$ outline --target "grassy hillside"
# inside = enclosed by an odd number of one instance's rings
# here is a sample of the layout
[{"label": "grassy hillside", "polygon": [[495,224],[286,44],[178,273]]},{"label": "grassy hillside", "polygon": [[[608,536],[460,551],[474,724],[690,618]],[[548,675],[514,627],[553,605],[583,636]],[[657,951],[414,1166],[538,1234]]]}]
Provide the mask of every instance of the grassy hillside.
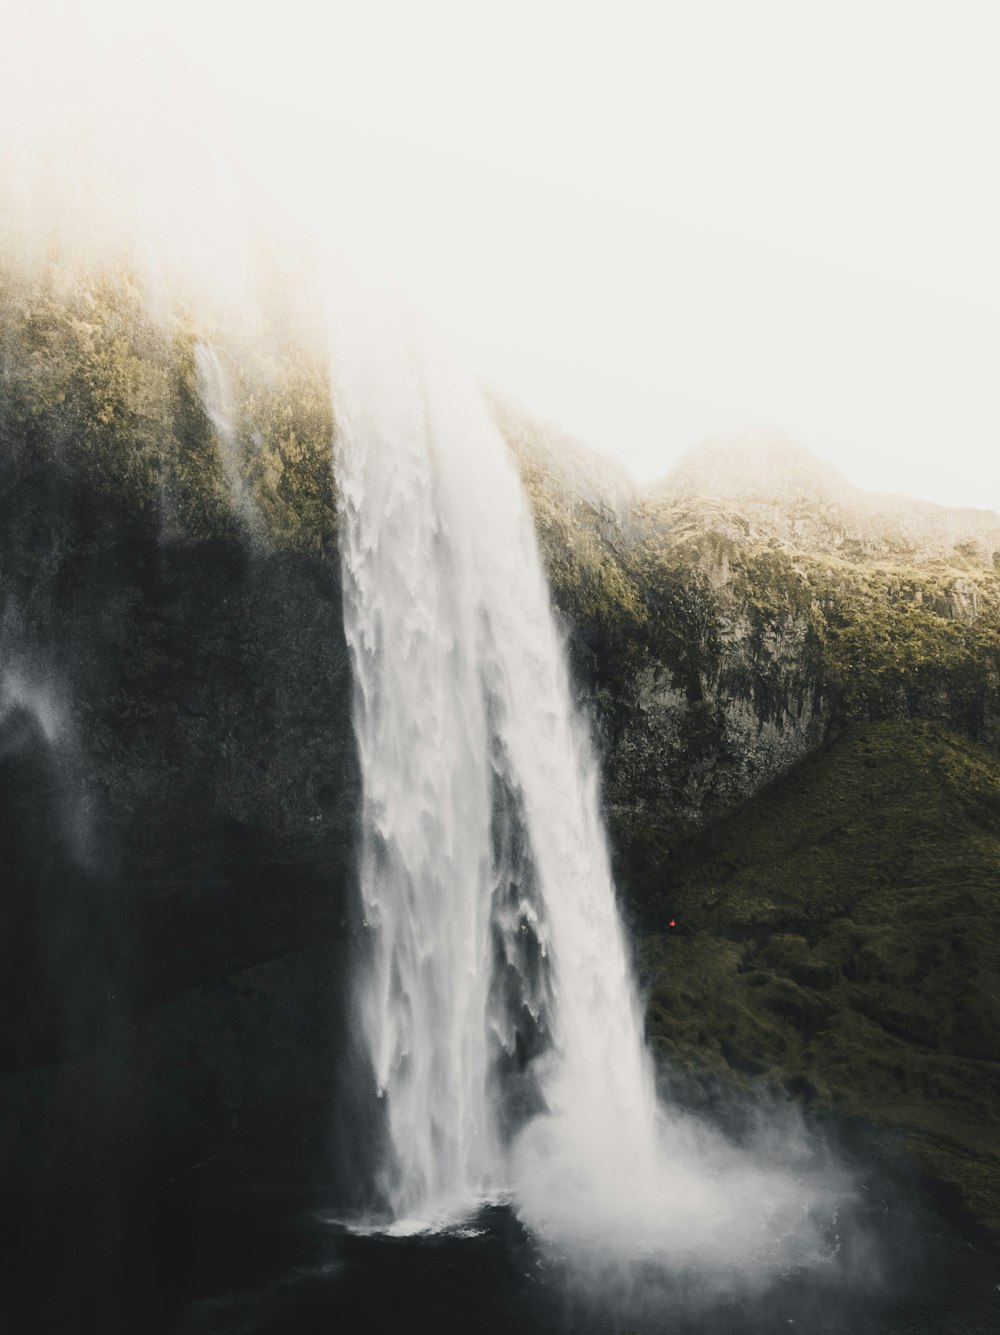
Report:
[{"label": "grassy hillside", "polygon": [[693,839],[637,889],[645,919],[640,961],[649,990],[648,1028],[658,1052],[683,1066],[763,1077],[812,1102],[900,1129],[933,1175],[957,1188],[965,1204],[1000,1237],[1000,806],[1000,762],[992,753],[930,722],[895,721],[855,724],[725,821]]}]

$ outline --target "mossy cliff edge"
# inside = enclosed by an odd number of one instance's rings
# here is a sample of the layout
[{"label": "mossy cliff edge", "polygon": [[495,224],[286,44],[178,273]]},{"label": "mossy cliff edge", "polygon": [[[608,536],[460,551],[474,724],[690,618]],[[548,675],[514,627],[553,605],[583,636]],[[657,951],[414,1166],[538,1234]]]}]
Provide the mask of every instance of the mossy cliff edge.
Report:
[{"label": "mossy cliff edge", "polygon": [[[139,1185],[231,1145],[236,1123],[270,1137],[297,1101],[313,1110],[334,1092],[311,1074],[332,1064],[339,1039],[319,1040],[321,1012],[336,1014],[342,938],[356,929],[349,895],[358,785],[349,717],[350,675],[341,622],[328,386],[321,357],[280,311],[261,329],[239,338],[186,310],[160,311],[129,277],[83,279],[53,270],[40,278],[0,274],[0,845],[6,925],[0,1007],[4,1174],[26,1198],[38,1187],[33,1164],[57,1143],[86,1149],[107,1180],[127,1157]],[[624,905],[637,934],[653,1043],[677,1065],[737,1080],[768,1079],[801,1098],[900,1128],[981,1219],[997,1223],[996,1127],[985,1092],[996,1073],[996,800],[1000,738],[1000,520],[864,496],[785,444],[751,457],[734,444],[696,453],[659,488],[639,492],[618,472],[496,398],[492,410],[521,467],[578,685],[601,748],[608,816]],[[265,1012],[280,1014],[291,1061],[277,1061]]]}]

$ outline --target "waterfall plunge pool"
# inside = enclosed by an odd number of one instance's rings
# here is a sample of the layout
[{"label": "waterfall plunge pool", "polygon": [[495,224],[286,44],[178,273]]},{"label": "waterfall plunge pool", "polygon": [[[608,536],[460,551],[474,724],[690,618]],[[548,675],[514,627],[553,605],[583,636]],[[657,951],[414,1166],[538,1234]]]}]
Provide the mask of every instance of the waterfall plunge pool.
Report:
[{"label": "waterfall plunge pool", "polygon": [[826,1270],[808,1267],[773,1277],[763,1289],[725,1293],[708,1273],[671,1274],[650,1260],[627,1267],[581,1265],[550,1253],[523,1227],[511,1205],[498,1200],[440,1231],[398,1234],[337,1210],[327,1192],[237,1152],[176,1183],[119,1242],[121,1330],[154,1335],[317,1335],[337,1331],[360,1335],[457,1332],[489,1335],[770,1335],[785,1330],[813,1335],[994,1335],[1000,1321],[1000,1256],[975,1229],[937,1204],[890,1145],[855,1128],[853,1147],[840,1146],[860,1183],[842,1236],[866,1239],[864,1255],[838,1258]]}]

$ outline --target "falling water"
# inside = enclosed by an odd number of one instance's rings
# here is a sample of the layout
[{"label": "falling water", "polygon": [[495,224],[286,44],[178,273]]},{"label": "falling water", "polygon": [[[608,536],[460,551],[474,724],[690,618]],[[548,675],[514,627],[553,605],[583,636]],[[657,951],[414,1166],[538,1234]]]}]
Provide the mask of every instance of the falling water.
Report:
[{"label": "falling water", "polygon": [[260,517],[246,480],[230,380],[217,351],[211,344],[198,342],[193,346],[198,392],[207,415],[215,431],[218,453],[228,497],[234,512],[249,532],[254,532],[260,529]]},{"label": "falling water", "polygon": [[332,353],[346,630],[355,676],[354,718],[364,785],[360,885],[372,948],[359,985],[359,1007],[377,1088],[385,1103],[390,1146],[380,1185],[398,1228],[425,1226],[466,1213],[485,1193],[509,1187],[521,1217],[541,1235],[608,1246],[617,1234],[647,1253],[737,1252],[760,1263],[762,1233],[800,1229],[812,1200],[792,1175],[740,1157],[689,1120],[658,1110],[600,816],[597,770],[589,739],[575,712],[528,507],[511,461],[476,388],[407,317],[366,300],[349,309],[340,293]]}]

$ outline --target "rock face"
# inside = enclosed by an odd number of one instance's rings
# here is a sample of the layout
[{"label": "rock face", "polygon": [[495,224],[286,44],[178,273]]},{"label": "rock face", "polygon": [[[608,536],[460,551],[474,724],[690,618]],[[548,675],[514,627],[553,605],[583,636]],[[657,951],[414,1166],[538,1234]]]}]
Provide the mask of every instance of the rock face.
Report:
[{"label": "rock face", "polygon": [[539,536],[585,694],[594,700],[606,750],[606,793],[612,820],[626,856],[651,837],[662,849],[751,796],[818,746],[832,730],[858,718],[932,718],[996,747],[1000,742],[997,711],[1000,682],[1000,518],[990,512],[960,511],[864,493],[790,442],[710,444],[691,453],[660,485],[641,493],[615,481],[596,496],[586,450],[500,405],[497,416],[519,458],[538,515]]},{"label": "rock face", "polygon": [[24,949],[16,930],[6,933],[2,1045],[12,1060],[25,1062],[52,1045],[72,1051],[99,1033],[104,1016],[169,997],[196,983],[310,940],[309,918],[339,921],[353,835],[356,781],[348,711],[350,677],[340,620],[339,585],[334,563],[255,554],[223,540],[163,545],[97,496],[74,496],[68,523],[51,491],[24,486],[16,490],[18,512],[1,518],[4,557],[24,548],[23,515],[48,516],[66,554],[49,583],[8,593],[3,641],[2,789],[7,912],[29,931],[33,949]]},{"label": "rock face", "polygon": [[[313,940],[317,927],[342,924],[354,833],[357,781],[348,703],[352,687],[342,627],[329,457],[329,424],[316,426],[307,396],[292,418],[272,380],[243,392],[241,427],[256,460],[259,510],[272,518],[266,535],[249,534],[230,498],[212,424],[197,394],[190,332],[165,333],[149,321],[131,290],[83,286],[60,294],[9,282],[4,290],[7,338],[0,380],[0,441],[4,462],[0,512],[0,834],[5,872],[0,1062],[16,1066],[79,1050],[99,1038],[108,1019]],[[322,472],[309,467],[313,444],[323,449]]]},{"label": "rock face", "polygon": [[[27,279],[7,272],[0,283],[0,866],[0,1110],[0,1164],[15,1214],[33,1195],[49,1143],[67,1144],[66,1174],[85,1161],[104,1165],[91,1205],[114,1175],[138,1191],[232,1145],[233,1115],[273,1148],[293,1103],[327,1126],[335,1090],[302,1074],[340,1059],[343,1038],[320,1037],[323,1008],[337,1015],[343,936],[357,930],[351,888],[358,782],[350,720],[350,672],[342,632],[327,388],[320,363],[284,329],[253,345],[225,341],[187,315],[153,319],[129,280]],[[987,1063],[999,988],[976,942],[976,915],[997,924],[997,890],[982,880],[966,900],[944,871],[994,832],[989,759],[934,788],[942,865],[917,899],[925,917],[942,889],[948,944],[934,994],[945,1018],[928,1030],[918,1000],[934,941],[906,927],[917,900],[881,892],[909,875],[892,850],[914,834],[914,819],[864,837],[862,865],[851,862],[841,836],[873,801],[863,741],[851,742],[852,766],[823,766],[830,747],[872,731],[875,765],[886,727],[896,797],[910,767],[946,767],[947,746],[1000,751],[1000,519],[864,494],[786,441],[755,450],[727,441],[696,450],[658,487],[639,492],[621,471],[494,396],[491,408],[521,467],[580,693],[603,752],[606,805],[625,906],[641,942],[654,1038],[674,1063],[742,1079],[749,1072],[823,1103],[894,1124],[894,1102],[875,1073],[891,1059],[912,1136],[951,1145],[932,1165],[991,1219],[1000,1185],[976,1199],[966,1168],[989,1130],[965,1063]],[[777,874],[766,831],[801,831]],[[806,818],[773,797],[809,782],[813,804]],[[957,835],[942,814],[952,803],[972,815]],[[277,1061],[275,1014],[295,1060]],[[819,812],[837,807],[844,815],[819,838]],[[663,928],[668,914],[691,934],[677,939]],[[902,972],[890,958],[897,946],[914,966]],[[966,1130],[947,1140],[952,1115]]]}]

